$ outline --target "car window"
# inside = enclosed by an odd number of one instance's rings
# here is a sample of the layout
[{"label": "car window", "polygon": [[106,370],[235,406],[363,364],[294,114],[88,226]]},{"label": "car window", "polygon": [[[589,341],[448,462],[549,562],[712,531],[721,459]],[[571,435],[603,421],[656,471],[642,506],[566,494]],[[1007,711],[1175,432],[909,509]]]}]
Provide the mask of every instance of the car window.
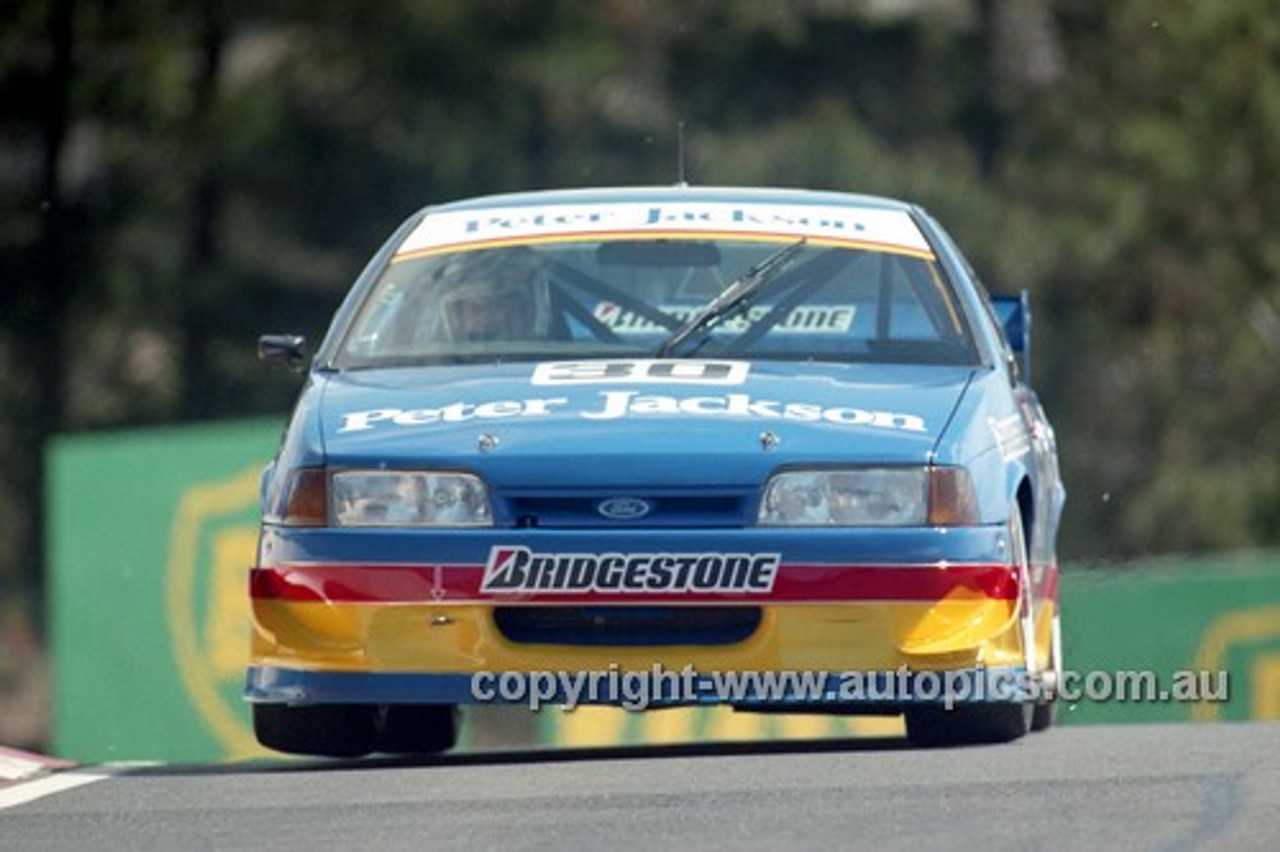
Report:
[{"label": "car window", "polygon": [[[346,330],[334,365],[340,368],[498,360],[508,361],[652,354],[736,282],[789,244],[781,239],[629,239],[544,242],[410,255],[394,260],[367,294]],[[675,354],[790,360],[869,361],[938,364],[972,364],[976,354],[950,284],[935,259],[915,253],[816,242],[799,245],[753,294],[686,339]]]}]

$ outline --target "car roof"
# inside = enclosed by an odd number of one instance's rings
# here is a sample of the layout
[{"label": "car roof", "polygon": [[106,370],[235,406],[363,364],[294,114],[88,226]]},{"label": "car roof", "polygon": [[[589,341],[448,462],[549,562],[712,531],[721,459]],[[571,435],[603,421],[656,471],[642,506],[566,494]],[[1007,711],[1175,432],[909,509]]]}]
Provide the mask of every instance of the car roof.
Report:
[{"label": "car roof", "polygon": [[681,184],[669,186],[631,186],[541,190],[494,194],[427,206],[422,212],[435,213],[530,205],[691,201],[710,202],[787,204],[845,205],[863,208],[909,212],[917,206],[900,200],[881,196],[826,190],[771,187],[690,186]]}]

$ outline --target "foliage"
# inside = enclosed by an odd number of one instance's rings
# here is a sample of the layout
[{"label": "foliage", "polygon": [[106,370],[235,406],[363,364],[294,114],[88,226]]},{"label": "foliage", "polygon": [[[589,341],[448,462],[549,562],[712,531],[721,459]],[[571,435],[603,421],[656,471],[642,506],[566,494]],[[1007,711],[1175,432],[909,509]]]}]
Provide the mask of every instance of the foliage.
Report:
[{"label": "foliage", "polygon": [[1037,383],[1058,431],[1070,495],[1062,548],[1065,558],[1277,544],[1280,539],[1280,370],[1280,173],[1280,24],[1268,0],[1137,0],[1133,2],[948,0],[900,4],[815,0],[800,3],[463,0],[254,4],[235,0],[19,0],[0,13],[0,423],[0,581],[39,582],[40,444],[50,433],[287,411],[297,379],[256,365],[252,343],[260,331],[300,331],[315,339],[369,253],[414,207],[473,194],[547,186],[674,182],[679,176],[677,126],[686,128],[686,177],[693,182],[798,185],[887,193],[922,200],[950,224],[994,289],[1031,288],[1037,311]]}]

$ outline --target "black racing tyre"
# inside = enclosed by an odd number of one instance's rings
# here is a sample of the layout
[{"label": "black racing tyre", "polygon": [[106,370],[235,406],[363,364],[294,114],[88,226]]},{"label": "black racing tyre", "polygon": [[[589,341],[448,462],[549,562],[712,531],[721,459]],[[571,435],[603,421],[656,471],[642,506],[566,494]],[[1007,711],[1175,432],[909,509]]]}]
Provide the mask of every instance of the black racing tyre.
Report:
[{"label": "black racing tyre", "polygon": [[451,705],[407,704],[393,704],[382,707],[381,723],[376,746],[377,751],[394,754],[437,754],[453,748],[456,743],[458,734],[458,710]]},{"label": "black racing tyre", "polygon": [[1061,688],[1064,668],[1061,641],[1060,614],[1055,612],[1053,621],[1050,651],[1050,676],[1052,680],[1053,694],[1038,701],[1035,706],[1031,726],[1032,732],[1039,732],[1051,728],[1056,720],[1059,702],[1057,690]]},{"label": "black racing tyre", "polygon": [[[908,709],[905,718],[908,739],[917,745],[938,746],[1009,742],[1024,737],[1033,727],[1038,707],[1033,701],[966,704],[949,709],[940,705],[925,705]],[[1028,673],[1035,671],[1035,642],[1034,621],[1029,584],[1029,556],[1023,520],[1016,507],[1010,520],[1009,531],[1011,555],[1019,569],[1019,629]]]},{"label": "black racing tyre", "polygon": [[1040,732],[1051,728],[1056,720],[1058,703],[1056,699],[1049,699],[1035,704],[1030,729],[1034,732]]},{"label": "black racing tyre", "polygon": [[351,705],[347,704],[313,705],[255,704],[252,709],[255,734],[261,745],[285,753],[347,758],[363,756],[373,751],[376,741],[378,710],[377,705]]},{"label": "black racing tyre", "polygon": [[1029,730],[1033,711],[1030,703],[993,703],[984,705],[966,705],[948,709],[939,705],[929,705],[908,709],[905,714],[907,737],[915,745],[930,747],[1009,742],[1025,736]]}]

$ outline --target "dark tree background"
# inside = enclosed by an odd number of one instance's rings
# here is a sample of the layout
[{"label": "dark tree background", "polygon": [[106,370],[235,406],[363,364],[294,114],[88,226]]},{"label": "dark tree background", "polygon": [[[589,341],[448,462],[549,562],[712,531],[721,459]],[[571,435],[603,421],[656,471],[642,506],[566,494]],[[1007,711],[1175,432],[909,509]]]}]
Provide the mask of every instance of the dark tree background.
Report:
[{"label": "dark tree background", "polygon": [[651,0],[386,0],[374,4],[323,0],[12,0],[0,6],[0,587],[6,600],[39,601],[43,574],[43,444],[51,434],[287,412],[297,379],[255,363],[254,340],[263,330],[296,330],[316,338],[364,259],[416,207],[478,193],[543,187],[672,182],[678,178],[677,128],[683,124],[691,183],[798,185],[899,195],[922,201],[950,225],[994,290],[1031,289],[1036,310],[1037,382],[1058,430],[1069,501],[1060,551],[1065,560],[1087,564],[1151,553],[1277,546],[1280,534],[1280,19],[1273,0],[1022,0],[792,0],[786,2]]}]

